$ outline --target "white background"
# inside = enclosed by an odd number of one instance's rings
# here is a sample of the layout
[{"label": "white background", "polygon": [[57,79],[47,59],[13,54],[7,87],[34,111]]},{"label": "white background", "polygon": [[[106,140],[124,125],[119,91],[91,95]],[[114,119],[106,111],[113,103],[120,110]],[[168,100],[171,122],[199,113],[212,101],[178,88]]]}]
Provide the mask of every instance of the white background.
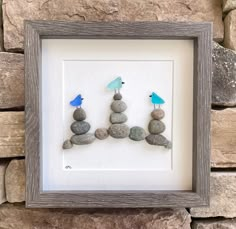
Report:
[{"label": "white background", "polygon": [[[191,41],[116,40],[43,40],[42,45],[43,54],[42,59],[42,119],[42,160],[43,164],[42,171],[43,177],[42,184],[44,190],[127,190],[131,189],[190,190],[192,179],[192,93],[193,45]],[[109,127],[110,105],[112,101],[113,92],[106,89],[106,85],[117,76],[121,76],[125,84],[122,89],[123,100],[127,103],[128,107],[125,113],[128,117],[127,125],[131,127],[137,125],[146,129],[150,118],[150,113],[153,108],[149,96],[154,90],[167,102],[162,106],[166,113],[164,121],[166,125],[166,130],[163,134],[173,142],[173,150],[168,150],[162,147],[148,145],[145,141],[135,142],[128,139],[117,140],[110,137],[103,141],[96,140],[93,144],[82,146],[75,146],[71,149],[63,151],[61,147],[64,140],[71,137],[70,125],[73,121],[72,116],[74,109],[68,103],[80,92],[84,98],[83,105],[88,117],[86,121],[90,122],[92,134],[99,127]],[[71,171],[64,168],[68,165],[72,166]]]}]

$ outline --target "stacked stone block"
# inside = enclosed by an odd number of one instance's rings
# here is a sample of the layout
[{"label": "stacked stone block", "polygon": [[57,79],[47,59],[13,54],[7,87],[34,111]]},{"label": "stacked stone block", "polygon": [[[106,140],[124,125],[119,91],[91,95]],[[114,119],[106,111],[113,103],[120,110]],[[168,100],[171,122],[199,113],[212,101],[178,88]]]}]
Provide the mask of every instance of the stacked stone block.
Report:
[{"label": "stacked stone block", "polygon": [[73,114],[73,117],[75,121],[71,124],[71,130],[74,134],[71,138],[70,140],[66,140],[63,145],[63,149],[67,149],[72,148],[73,144],[78,145],[82,145],[91,144],[95,139],[95,138],[94,134],[87,132],[89,131],[91,127],[89,123],[85,121],[86,117],[86,113],[83,108],[76,108],[76,109]]},{"label": "stacked stone block", "polygon": [[165,115],[164,111],[160,108],[157,109],[155,109],[151,112],[151,116],[153,119],[149,122],[148,129],[150,133],[146,138],[147,143],[151,144],[152,145],[156,145],[163,146],[169,149],[173,146],[172,145],[170,141],[160,133],[163,133],[165,130],[165,124],[160,120],[163,119]]},{"label": "stacked stone block", "polygon": [[126,115],[123,113],[127,108],[127,107],[126,103],[122,101],[122,96],[120,93],[116,93],[113,98],[114,100],[111,105],[111,109],[113,112],[112,114],[111,112],[110,118],[111,126],[110,126],[108,131],[110,136],[114,138],[120,139],[121,138],[125,138],[129,136],[130,131],[129,127],[125,124],[128,119]]}]

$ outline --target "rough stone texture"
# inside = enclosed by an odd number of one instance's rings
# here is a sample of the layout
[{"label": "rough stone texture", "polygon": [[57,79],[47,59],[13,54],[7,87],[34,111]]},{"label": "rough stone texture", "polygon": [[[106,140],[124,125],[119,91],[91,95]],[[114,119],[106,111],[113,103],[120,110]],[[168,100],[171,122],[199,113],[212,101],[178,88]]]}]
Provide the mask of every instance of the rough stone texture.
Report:
[{"label": "rough stone texture", "polygon": [[148,129],[151,134],[159,134],[165,131],[165,127],[166,128],[164,123],[162,121],[156,120],[152,120],[149,122]]},{"label": "rough stone texture", "polygon": [[154,110],[151,112],[151,117],[156,120],[162,120],[160,119],[164,118],[165,114],[164,110],[163,110],[159,108]]},{"label": "rough stone texture", "polygon": [[8,204],[4,204],[0,209],[0,228],[15,229],[29,229],[33,228],[42,229],[49,229],[53,228],[58,229],[101,229],[158,229],[190,229],[190,225],[191,219],[188,213],[185,209],[173,209],[137,210],[135,209],[131,210],[127,209],[117,210],[113,209],[103,210],[95,210],[67,209],[26,209],[21,205],[16,206]]},{"label": "rough stone texture", "polygon": [[213,64],[212,93],[212,105],[227,106],[235,106],[236,104],[236,52],[233,51],[225,48],[221,46],[215,42],[213,42],[213,52],[212,56]]},{"label": "rough stone texture", "polygon": [[71,126],[71,131],[74,133],[79,135],[87,133],[90,129],[90,124],[88,122],[84,121],[76,121],[72,123]]},{"label": "rough stone texture", "polygon": [[223,12],[228,12],[232,10],[236,9],[236,1],[234,0],[223,0]]},{"label": "rough stone texture", "polygon": [[69,140],[65,140],[62,147],[64,149],[69,149],[73,147],[73,145],[71,141]]},{"label": "rough stone texture", "polygon": [[214,167],[236,167],[236,108],[227,108],[229,109],[219,110],[212,110],[211,116],[212,120],[211,126],[211,136],[212,134],[211,142],[212,146],[211,155],[211,166]]},{"label": "rough stone texture", "polygon": [[105,128],[100,128],[96,129],[95,133],[95,137],[100,140],[102,140],[106,139],[109,135],[108,130]]},{"label": "rough stone texture", "polygon": [[231,49],[236,50],[236,9],[228,13],[224,20],[225,31],[224,42],[224,46]]},{"label": "rough stone texture", "polygon": [[127,108],[127,107],[126,103],[120,100],[116,100],[112,102],[111,106],[111,110],[114,112],[119,113],[124,112]]},{"label": "rough stone texture", "polygon": [[110,136],[112,136],[114,138],[125,138],[129,136],[129,131],[130,133],[129,127],[125,124],[112,124],[109,128],[108,133],[109,131]]},{"label": "rough stone texture", "polygon": [[190,210],[191,215],[194,217],[202,218],[211,217],[216,217],[220,216],[228,218],[231,218],[236,217],[236,172],[212,172],[211,174],[210,187],[210,207],[192,208]]},{"label": "rough stone texture", "polygon": [[20,54],[6,53],[0,52],[0,108],[8,108],[24,106],[24,55]]},{"label": "rough stone texture", "polygon": [[24,112],[0,112],[0,158],[9,157],[23,156],[24,154]]},{"label": "rough stone texture", "polygon": [[20,202],[25,201],[25,160],[19,160],[13,159],[9,164],[6,170],[5,181],[6,193],[7,201],[12,203],[16,202]]},{"label": "rough stone texture", "polygon": [[110,122],[113,124],[125,123],[128,119],[128,117],[123,113],[112,113],[110,116]]},{"label": "rough stone texture", "polygon": [[169,149],[172,148],[172,143],[162,135],[159,135],[151,134],[149,135],[145,138],[148,144],[149,143],[150,145],[163,146]]},{"label": "rough stone texture", "polygon": [[134,128],[133,126],[130,130],[129,138],[132,140],[136,141],[140,141],[145,139],[146,135],[146,134],[145,130],[141,127],[135,126]]},{"label": "rough stone texture", "polygon": [[116,93],[113,97],[114,100],[121,100],[122,99],[122,95],[120,93]]},{"label": "rough stone texture", "polygon": [[6,169],[8,165],[8,162],[4,161],[0,161],[0,204],[4,203],[6,200],[5,184],[5,177]]},{"label": "rough stone texture", "polygon": [[221,1],[217,0],[200,0],[196,1],[182,0],[169,0],[165,1],[159,0],[150,1],[142,0],[125,0],[121,1],[109,0],[87,0],[83,1],[63,0],[38,0],[34,1],[22,0],[17,0],[11,1],[3,0],[3,7],[4,45],[7,50],[18,50],[23,48],[23,20],[26,19],[36,20],[40,19],[45,20],[56,20],[99,21],[214,21],[214,38],[220,41],[223,39],[223,29],[222,14]]},{"label": "rough stone texture", "polygon": [[213,219],[211,220],[204,221],[198,220],[200,221],[195,221],[194,220],[192,229],[235,229],[236,227],[236,219],[221,220]]},{"label": "rough stone texture", "polygon": [[82,121],[86,119],[86,113],[84,109],[82,108],[79,108],[75,109],[75,110],[73,114],[73,116],[74,120],[78,121]]},{"label": "rough stone texture", "polygon": [[94,134],[88,133],[87,134],[79,135],[75,135],[71,137],[71,141],[73,144],[80,145],[85,145],[90,144],[94,142],[96,138],[95,138]]}]

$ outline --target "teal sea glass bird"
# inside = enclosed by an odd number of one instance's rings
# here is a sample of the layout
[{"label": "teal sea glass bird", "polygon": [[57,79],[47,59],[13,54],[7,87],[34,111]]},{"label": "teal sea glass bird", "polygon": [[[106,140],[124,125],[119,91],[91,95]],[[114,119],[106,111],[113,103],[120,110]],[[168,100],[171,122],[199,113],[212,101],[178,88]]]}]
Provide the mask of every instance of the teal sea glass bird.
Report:
[{"label": "teal sea glass bird", "polygon": [[151,96],[150,94],[151,100],[151,101],[154,105],[154,110],[156,107],[156,105],[160,105],[159,106],[165,103],[165,102],[161,97],[156,94],[157,93],[152,92]]},{"label": "teal sea glass bird", "polygon": [[122,87],[122,84],[124,84],[124,82],[122,82],[122,78],[121,77],[117,77],[116,79],[110,82],[107,86],[108,89],[116,91],[115,92],[115,93],[119,92]]},{"label": "teal sea glass bird", "polygon": [[81,95],[79,93],[79,95],[75,97],[71,102],[70,100],[70,105],[74,106],[75,107],[80,107],[82,105],[82,101],[83,99]]}]

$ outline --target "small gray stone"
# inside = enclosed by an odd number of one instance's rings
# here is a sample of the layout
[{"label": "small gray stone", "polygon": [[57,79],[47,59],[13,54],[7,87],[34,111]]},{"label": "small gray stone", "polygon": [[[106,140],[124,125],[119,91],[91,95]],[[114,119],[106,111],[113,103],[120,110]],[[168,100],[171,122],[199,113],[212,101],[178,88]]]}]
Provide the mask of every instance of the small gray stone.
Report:
[{"label": "small gray stone", "polygon": [[88,122],[82,121],[76,121],[72,123],[71,127],[71,131],[76,134],[79,135],[87,133],[90,129],[90,124]]},{"label": "small gray stone", "polygon": [[213,105],[222,106],[235,106],[236,104],[236,77],[235,79],[236,71],[236,52],[232,50],[225,48],[221,46],[215,42],[213,42],[212,63],[213,76],[212,79],[212,103]]},{"label": "small gray stone", "polygon": [[149,143],[151,145],[156,145],[163,146],[169,149],[172,148],[172,143],[168,140],[162,135],[157,135],[151,134],[147,136],[146,139],[147,143]]},{"label": "small gray stone", "polygon": [[86,119],[86,113],[84,109],[82,108],[78,108],[74,111],[73,116],[74,120],[78,121],[82,121]]},{"label": "small gray stone", "polygon": [[150,133],[153,134],[159,134],[163,132],[164,132],[165,128],[165,124],[161,121],[157,120],[151,120],[149,123],[149,124],[148,128]]},{"label": "small gray stone", "polygon": [[119,113],[124,112],[127,108],[127,107],[126,103],[120,100],[116,100],[112,102],[111,107],[112,111],[117,112],[115,113]]},{"label": "small gray stone", "polygon": [[78,135],[73,135],[71,138],[71,142],[74,144],[78,145],[82,145],[91,144],[96,139],[94,135],[95,134],[86,133],[88,134]]},{"label": "small gray stone", "polygon": [[130,130],[129,138],[132,140],[136,141],[140,141],[145,139],[146,135],[146,134],[145,130],[141,127],[135,126],[134,128],[133,126]]},{"label": "small gray stone", "polygon": [[100,140],[104,140],[105,139],[109,136],[108,131],[106,128],[100,128],[96,129],[95,133],[95,137]]},{"label": "small gray stone", "polygon": [[63,144],[63,147],[61,148],[65,149],[69,149],[73,147],[73,145],[71,141],[69,140],[65,140]]},{"label": "small gray stone", "polygon": [[112,136],[114,138],[125,138],[129,136],[129,131],[130,133],[129,127],[125,124],[112,124],[109,129],[108,131],[111,137]]},{"label": "small gray stone", "polygon": [[163,117],[164,119],[165,113],[162,109],[159,108],[154,110],[151,112],[151,117],[156,120],[161,120]]},{"label": "small gray stone", "polygon": [[122,95],[120,93],[116,93],[113,97],[114,100],[121,100],[122,99]]},{"label": "small gray stone", "polygon": [[128,119],[126,115],[122,113],[112,113],[110,116],[110,122],[113,124],[118,124],[125,123]]}]

